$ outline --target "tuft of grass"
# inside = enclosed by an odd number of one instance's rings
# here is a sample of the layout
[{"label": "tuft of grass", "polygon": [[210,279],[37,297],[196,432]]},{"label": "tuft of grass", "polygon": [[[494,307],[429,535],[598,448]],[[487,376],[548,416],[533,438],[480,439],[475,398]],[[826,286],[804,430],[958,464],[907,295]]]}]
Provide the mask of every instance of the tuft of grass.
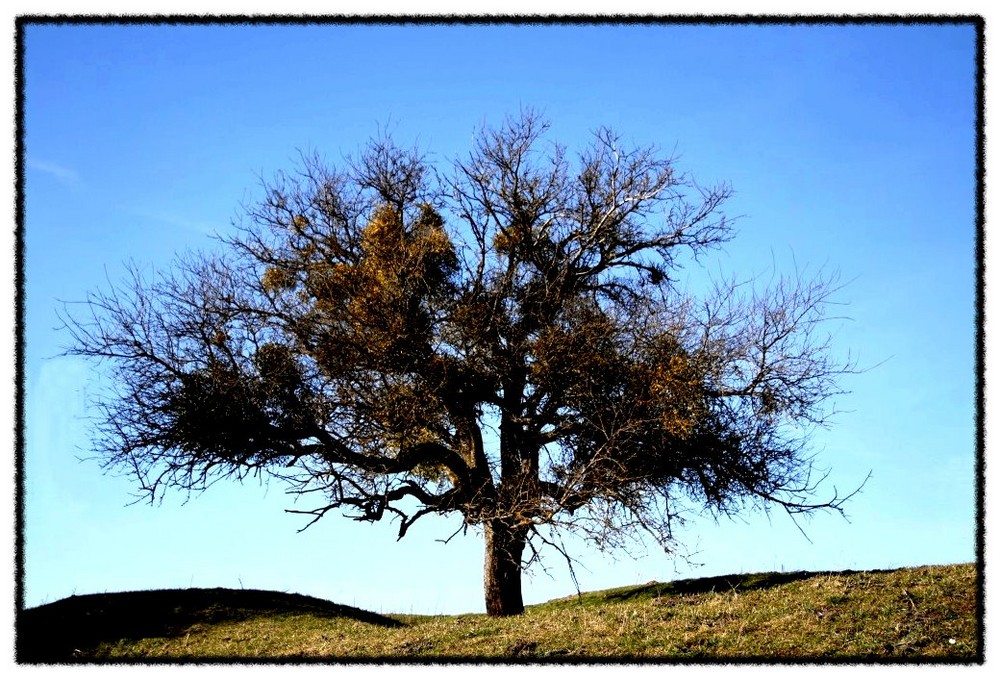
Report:
[{"label": "tuft of grass", "polygon": [[[211,603],[207,594],[172,625],[122,634],[121,626],[82,646],[76,644],[67,659],[82,661],[381,661],[493,660],[499,662],[529,662],[599,660],[715,661],[804,660],[876,661],[936,660],[969,663],[982,661],[977,570],[973,564],[863,572],[752,574],[649,584],[582,594],[528,607],[522,616],[499,619],[477,614],[457,616],[377,615],[297,595],[284,602],[258,594],[264,607],[238,606],[235,600]],[[47,628],[36,628],[32,633],[45,638]],[[123,601],[138,594],[109,596]]]}]

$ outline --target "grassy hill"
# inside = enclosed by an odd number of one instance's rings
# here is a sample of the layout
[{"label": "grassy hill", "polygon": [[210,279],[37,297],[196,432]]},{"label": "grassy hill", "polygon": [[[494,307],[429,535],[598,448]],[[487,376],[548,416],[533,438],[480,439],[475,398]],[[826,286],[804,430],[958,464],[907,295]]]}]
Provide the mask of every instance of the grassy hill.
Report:
[{"label": "grassy hill", "polygon": [[20,612],[17,626],[17,653],[19,662],[288,661],[398,661],[492,660],[497,662],[602,660],[717,661],[925,661],[982,662],[982,636],[976,565],[967,564],[886,571],[746,574],[641,585],[582,594],[528,607],[524,616],[496,620],[476,613],[458,616],[381,615],[301,595],[249,590],[207,589],[168,590],[76,596]]}]

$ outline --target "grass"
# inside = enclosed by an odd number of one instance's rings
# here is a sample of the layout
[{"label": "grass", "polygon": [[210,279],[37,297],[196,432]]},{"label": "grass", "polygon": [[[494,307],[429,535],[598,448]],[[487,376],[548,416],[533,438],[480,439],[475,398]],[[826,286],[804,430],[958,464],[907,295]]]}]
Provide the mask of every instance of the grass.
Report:
[{"label": "grass", "polygon": [[455,616],[381,615],[304,596],[256,591],[189,589],[75,597],[24,611],[18,621],[18,660],[23,662],[288,661],[534,661],[803,661],[913,661],[982,662],[982,635],[976,565],[964,564],[865,572],[749,574],[651,584],[587,593],[528,607],[523,616],[499,619],[477,614]]}]

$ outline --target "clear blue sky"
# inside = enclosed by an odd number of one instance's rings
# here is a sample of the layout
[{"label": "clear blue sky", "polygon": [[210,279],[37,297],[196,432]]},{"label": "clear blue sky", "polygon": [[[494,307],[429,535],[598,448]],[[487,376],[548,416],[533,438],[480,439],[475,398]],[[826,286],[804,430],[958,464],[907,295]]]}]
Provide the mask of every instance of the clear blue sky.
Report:
[{"label": "clear blue sky", "polygon": [[[847,509],[851,520],[821,514],[804,523],[809,542],[783,513],[691,522],[680,533],[694,563],[665,555],[651,544],[615,559],[578,547],[580,587],[586,590],[657,580],[768,570],[872,569],[972,561],[975,557],[975,166],[974,29],[970,26],[862,26],[334,26],[30,26],[26,32],[24,83],[25,175],[25,604],[31,606],[82,593],[174,587],[245,587],[298,592],[383,612],[454,613],[482,611],[482,542],[474,533],[441,543],[459,527],[458,518],[420,522],[397,544],[395,526],[358,524],[332,515],[301,534],[302,518],[282,512],[294,502],[279,486],[217,485],[201,496],[169,495],[161,506],[131,505],[132,480],[105,475],[88,456],[87,397],[97,383],[88,363],[58,355],[69,339],[57,326],[58,300],[74,300],[122,275],[125,260],[164,265],[179,251],[214,247],[209,234],[228,230],[241,202],[259,195],[257,177],[293,167],[299,150],[320,150],[334,163],[387,124],[397,142],[418,144],[441,162],[467,151],[475,127],[531,105],[552,121],[551,137],[573,148],[599,125],[610,125],[637,143],[657,142],[701,182],[730,181],[736,191],[728,211],[740,217],[738,238],[706,263],[712,270],[742,274],[824,268],[841,272],[845,321],[834,324],[836,351],[875,368],[846,380],[833,427],[814,436],[819,465],[832,469],[828,489],[846,490],[873,476]],[[531,603],[573,593],[572,579],[558,554],[525,582],[525,601]]]}]

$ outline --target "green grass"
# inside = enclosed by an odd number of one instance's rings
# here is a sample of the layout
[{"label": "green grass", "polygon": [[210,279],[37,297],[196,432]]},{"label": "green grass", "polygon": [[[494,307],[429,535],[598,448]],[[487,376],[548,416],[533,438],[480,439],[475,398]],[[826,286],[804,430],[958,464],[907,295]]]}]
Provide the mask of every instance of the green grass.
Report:
[{"label": "green grass", "polygon": [[802,660],[879,661],[933,660],[971,663],[982,661],[976,567],[970,564],[864,572],[751,574],[650,584],[582,594],[529,607],[523,616],[495,620],[477,613],[458,616],[380,615],[303,596],[255,591],[201,589],[79,596],[22,612],[18,624],[18,660],[28,662],[95,661],[99,662],[150,661],[395,661],[492,660],[496,661],[647,660],[675,661]]}]

